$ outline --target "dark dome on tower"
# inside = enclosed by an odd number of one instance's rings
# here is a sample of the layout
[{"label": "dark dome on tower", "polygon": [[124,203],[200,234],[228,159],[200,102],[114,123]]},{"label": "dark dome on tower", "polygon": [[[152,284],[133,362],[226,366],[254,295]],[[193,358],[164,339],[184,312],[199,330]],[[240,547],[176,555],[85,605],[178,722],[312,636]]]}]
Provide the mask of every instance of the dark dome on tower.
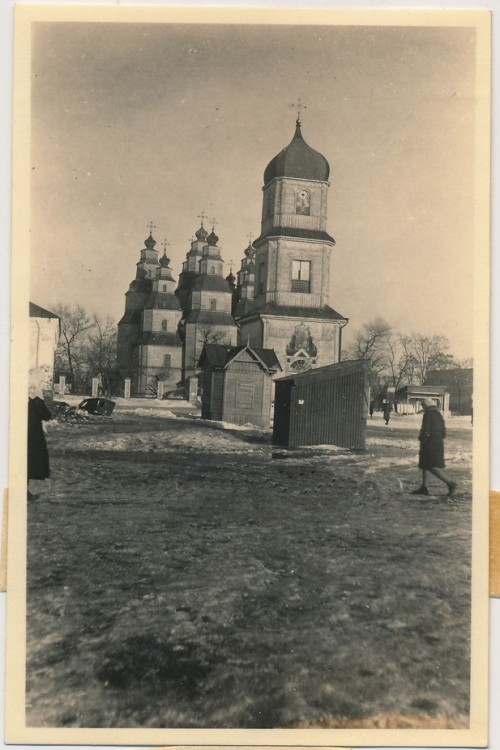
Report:
[{"label": "dark dome on tower", "polygon": [[330,167],[325,157],[310,147],[304,140],[301,133],[301,122],[297,119],[295,134],[290,144],[286,147],[270,161],[264,172],[264,181],[265,185],[275,178],[280,177],[289,177],[320,181],[327,181],[330,173]]},{"label": "dark dome on tower", "polygon": [[202,224],[195,234],[198,240],[204,240],[206,239],[208,234]]},{"label": "dark dome on tower", "polygon": [[149,249],[150,248],[154,248],[156,244],[156,242],[152,236],[151,232],[149,236],[144,242],[145,246],[145,247]]},{"label": "dark dome on tower", "polygon": [[215,233],[213,229],[212,228],[212,232],[208,235],[207,240],[207,241],[210,246],[214,246],[218,244],[217,243],[219,239],[217,235]]}]

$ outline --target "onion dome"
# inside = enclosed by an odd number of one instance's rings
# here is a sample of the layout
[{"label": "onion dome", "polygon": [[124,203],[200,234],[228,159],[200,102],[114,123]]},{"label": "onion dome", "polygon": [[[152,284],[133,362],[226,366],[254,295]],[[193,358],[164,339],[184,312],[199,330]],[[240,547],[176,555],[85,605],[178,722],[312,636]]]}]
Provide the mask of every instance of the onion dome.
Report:
[{"label": "onion dome", "polygon": [[202,241],[206,240],[208,234],[206,230],[204,228],[202,223],[200,227],[196,232],[195,235],[197,239]]},{"label": "onion dome", "polygon": [[166,251],[164,249],[164,253],[163,255],[160,259],[159,261],[160,265],[164,268],[166,268],[169,266],[170,260],[166,255]]},{"label": "onion dome", "polygon": [[145,246],[145,247],[149,249],[155,248],[156,242],[152,236],[151,232],[149,236],[144,242]]},{"label": "onion dome", "polygon": [[234,285],[236,278],[233,274],[231,269],[229,274],[226,278],[226,282],[227,280],[230,286]]},{"label": "onion dome", "polygon": [[330,173],[330,167],[324,156],[310,147],[304,140],[301,133],[301,122],[297,118],[295,134],[290,144],[270,161],[264,172],[264,185],[268,184],[272,180],[278,177],[288,177],[319,181],[327,181]]},{"label": "onion dome", "polygon": [[208,235],[207,240],[208,245],[213,246],[217,245],[217,243],[219,239],[218,237],[212,229],[212,232]]},{"label": "onion dome", "polygon": [[253,258],[255,255],[255,249],[252,244],[253,243],[249,243],[248,247],[245,249],[244,253],[247,258]]}]

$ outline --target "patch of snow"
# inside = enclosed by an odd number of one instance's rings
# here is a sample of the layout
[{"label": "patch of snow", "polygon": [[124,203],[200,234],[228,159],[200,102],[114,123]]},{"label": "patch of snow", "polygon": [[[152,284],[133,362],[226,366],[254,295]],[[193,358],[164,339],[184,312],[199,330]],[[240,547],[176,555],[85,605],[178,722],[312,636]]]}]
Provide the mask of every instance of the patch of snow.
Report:
[{"label": "patch of snow", "polygon": [[323,452],[345,452],[343,453],[350,452],[344,447],[339,446],[331,444],[322,444],[318,445],[310,446],[305,446],[300,450],[320,450]]},{"label": "patch of snow", "polygon": [[122,408],[119,413],[122,414],[132,414],[140,416],[145,416],[149,417],[160,418],[177,419],[177,415],[170,411],[165,409],[158,410],[160,409],[137,407],[135,408]]}]

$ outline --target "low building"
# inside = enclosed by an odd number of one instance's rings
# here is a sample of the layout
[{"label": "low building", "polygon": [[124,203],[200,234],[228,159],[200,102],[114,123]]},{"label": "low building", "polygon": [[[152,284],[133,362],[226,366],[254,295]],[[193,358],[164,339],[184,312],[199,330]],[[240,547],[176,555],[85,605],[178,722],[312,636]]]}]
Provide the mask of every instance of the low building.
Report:
[{"label": "low building", "polygon": [[43,375],[42,387],[44,391],[52,391],[53,387],[54,367],[55,354],[60,334],[60,318],[54,313],[30,302],[29,306],[30,328],[30,369],[37,367],[42,371]]},{"label": "low building", "polygon": [[366,362],[361,360],[352,360],[309,370],[281,378],[275,379],[275,393],[273,439],[273,444],[291,448],[313,445],[334,445],[355,450],[364,450],[366,426],[369,400],[369,389],[367,373],[368,366]]},{"label": "low building", "polygon": [[444,386],[424,384],[426,385],[408,385],[396,391],[395,396],[395,409],[398,414],[415,414],[423,411],[422,401],[425,397],[434,400],[439,410],[444,413],[449,413],[449,394]]},{"label": "low building", "polygon": [[437,385],[444,386],[447,390],[449,394],[449,408],[452,414],[461,415],[471,415],[473,406],[473,368],[456,368],[448,370],[428,370],[426,377],[426,385]]},{"label": "low building", "polygon": [[273,350],[252,348],[248,346],[227,346],[216,344],[205,344],[197,366],[203,368],[200,380],[202,389],[202,418],[239,424],[252,424],[265,429],[270,426],[273,376],[282,369]]}]

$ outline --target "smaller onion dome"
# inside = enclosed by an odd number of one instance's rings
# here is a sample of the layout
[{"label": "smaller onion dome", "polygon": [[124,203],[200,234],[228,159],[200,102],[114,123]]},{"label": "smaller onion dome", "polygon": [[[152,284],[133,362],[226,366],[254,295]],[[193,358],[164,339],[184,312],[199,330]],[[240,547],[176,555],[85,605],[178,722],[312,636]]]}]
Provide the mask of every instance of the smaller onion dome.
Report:
[{"label": "smaller onion dome", "polygon": [[244,253],[247,258],[253,258],[255,255],[255,249],[252,244],[253,243],[249,243],[248,247],[245,249]]},{"label": "smaller onion dome", "polygon": [[203,228],[203,224],[201,224],[200,228],[196,231],[195,235],[198,240],[202,240],[202,241],[206,240],[208,234],[204,227]]},{"label": "smaller onion dome", "polygon": [[219,239],[218,237],[212,229],[212,232],[208,235],[207,240],[207,241],[210,246],[214,246],[218,244],[217,243]]},{"label": "smaller onion dome", "polygon": [[229,274],[226,278],[227,282],[228,280],[229,285],[233,285],[236,279],[231,270]]},{"label": "smaller onion dome", "polygon": [[145,247],[149,249],[155,248],[156,242],[152,236],[151,232],[149,236],[144,242],[145,246]]},{"label": "smaller onion dome", "polygon": [[166,251],[164,249],[164,253],[163,255],[160,259],[159,261],[160,265],[164,268],[166,268],[169,266],[170,260],[166,255]]}]

